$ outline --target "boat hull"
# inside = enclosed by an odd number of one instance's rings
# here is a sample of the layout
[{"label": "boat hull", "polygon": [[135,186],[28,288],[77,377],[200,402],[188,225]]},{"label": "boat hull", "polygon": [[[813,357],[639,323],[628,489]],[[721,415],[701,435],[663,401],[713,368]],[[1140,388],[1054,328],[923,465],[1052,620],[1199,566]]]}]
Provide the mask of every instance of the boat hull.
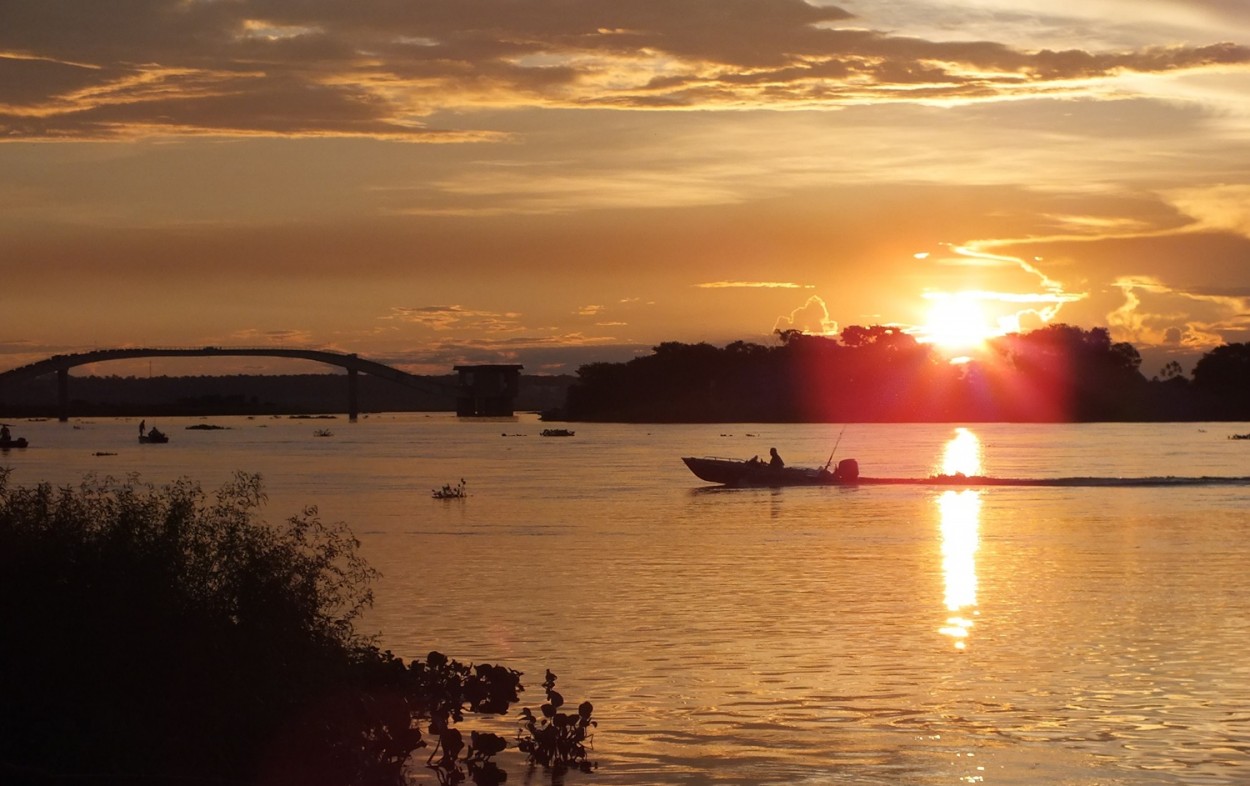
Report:
[{"label": "boat hull", "polygon": [[729,459],[711,458],[683,457],[683,461],[695,476],[708,482],[731,486],[762,486],[771,487],[805,485],[843,485],[856,482],[859,470],[853,459],[842,460],[834,471],[813,468],[795,467],[772,468],[767,463]]}]

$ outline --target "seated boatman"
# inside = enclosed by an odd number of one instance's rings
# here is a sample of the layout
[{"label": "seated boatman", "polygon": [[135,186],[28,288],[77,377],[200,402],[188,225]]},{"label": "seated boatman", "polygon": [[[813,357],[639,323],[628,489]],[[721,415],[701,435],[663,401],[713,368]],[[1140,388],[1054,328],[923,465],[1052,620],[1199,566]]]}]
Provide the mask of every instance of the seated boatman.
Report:
[{"label": "seated boatman", "polygon": [[784,467],[784,463],[782,459],[779,455],[776,448],[770,448],[770,460],[769,465],[770,469],[780,469]]}]

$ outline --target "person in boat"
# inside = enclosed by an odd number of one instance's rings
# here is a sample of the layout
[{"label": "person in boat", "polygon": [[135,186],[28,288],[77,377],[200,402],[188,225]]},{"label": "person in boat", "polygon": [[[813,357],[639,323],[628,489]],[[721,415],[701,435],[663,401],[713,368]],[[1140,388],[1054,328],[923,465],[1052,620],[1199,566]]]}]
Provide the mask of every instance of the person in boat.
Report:
[{"label": "person in boat", "polygon": [[139,427],[139,436],[144,436],[146,431],[145,425],[147,421],[141,420]]},{"label": "person in boat", "polygon": [[785,465],[776,448],[772,447],[770,450],[770,454],[769,469],[782,469]]},{"label": "person in boat", "polygon": [[11,440],[11,434],[8,424],[3,424],[5,425],[0,425],[0,441],[6,442]]}]

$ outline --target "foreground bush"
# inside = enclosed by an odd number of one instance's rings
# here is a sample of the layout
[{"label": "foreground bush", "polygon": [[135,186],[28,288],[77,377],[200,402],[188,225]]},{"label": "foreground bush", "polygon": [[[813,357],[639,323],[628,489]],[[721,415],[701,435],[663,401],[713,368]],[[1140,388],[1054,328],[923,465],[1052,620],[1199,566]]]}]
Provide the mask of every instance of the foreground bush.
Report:
[{"label": "foreground bush", "polygon": [[504,713],[523,690],[518,672],[497,665],[464,666],[437,653],[407,664],[358,635],[352,624],[372,600],[370,584],[377,574],[358,556],[358,543],[343,524],[324,525],[311,507],[279,528],[268,527],[256,517],[265,497],[258,476],[240,474],[211,500],[189,479],[158,489],[138,482],[88,479],[78,488],[10,488],[0,469],[0,730],[0,782],[299,784],[303,786],[403,783],[410,756],[417,748],[432,747],[429,764],[442,783],[496,784],[507,778],[489,759],[505,746],[498,736],[474,734],[466,747],[454,725],[467,713]]}]

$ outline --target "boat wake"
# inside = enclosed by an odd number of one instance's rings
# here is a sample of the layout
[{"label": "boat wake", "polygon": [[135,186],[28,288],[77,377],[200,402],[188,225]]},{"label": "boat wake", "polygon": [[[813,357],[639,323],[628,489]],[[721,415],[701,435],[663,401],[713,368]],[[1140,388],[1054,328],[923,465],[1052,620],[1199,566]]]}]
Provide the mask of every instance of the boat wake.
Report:
[{"label": "boat wake", "polygon": [[1005,478],[984,476],[939,475],[922,478],[885,478],[859,477],[855,483],[862,485],[916,485],[973,488],[996,486],[1063,487],[1160,487],[1183,486],[1227,486],[1250,485],[1250,477],[1199,476],[1195,477],[1161,476],[1139,477],[1069,477],[1047,478]]}]

